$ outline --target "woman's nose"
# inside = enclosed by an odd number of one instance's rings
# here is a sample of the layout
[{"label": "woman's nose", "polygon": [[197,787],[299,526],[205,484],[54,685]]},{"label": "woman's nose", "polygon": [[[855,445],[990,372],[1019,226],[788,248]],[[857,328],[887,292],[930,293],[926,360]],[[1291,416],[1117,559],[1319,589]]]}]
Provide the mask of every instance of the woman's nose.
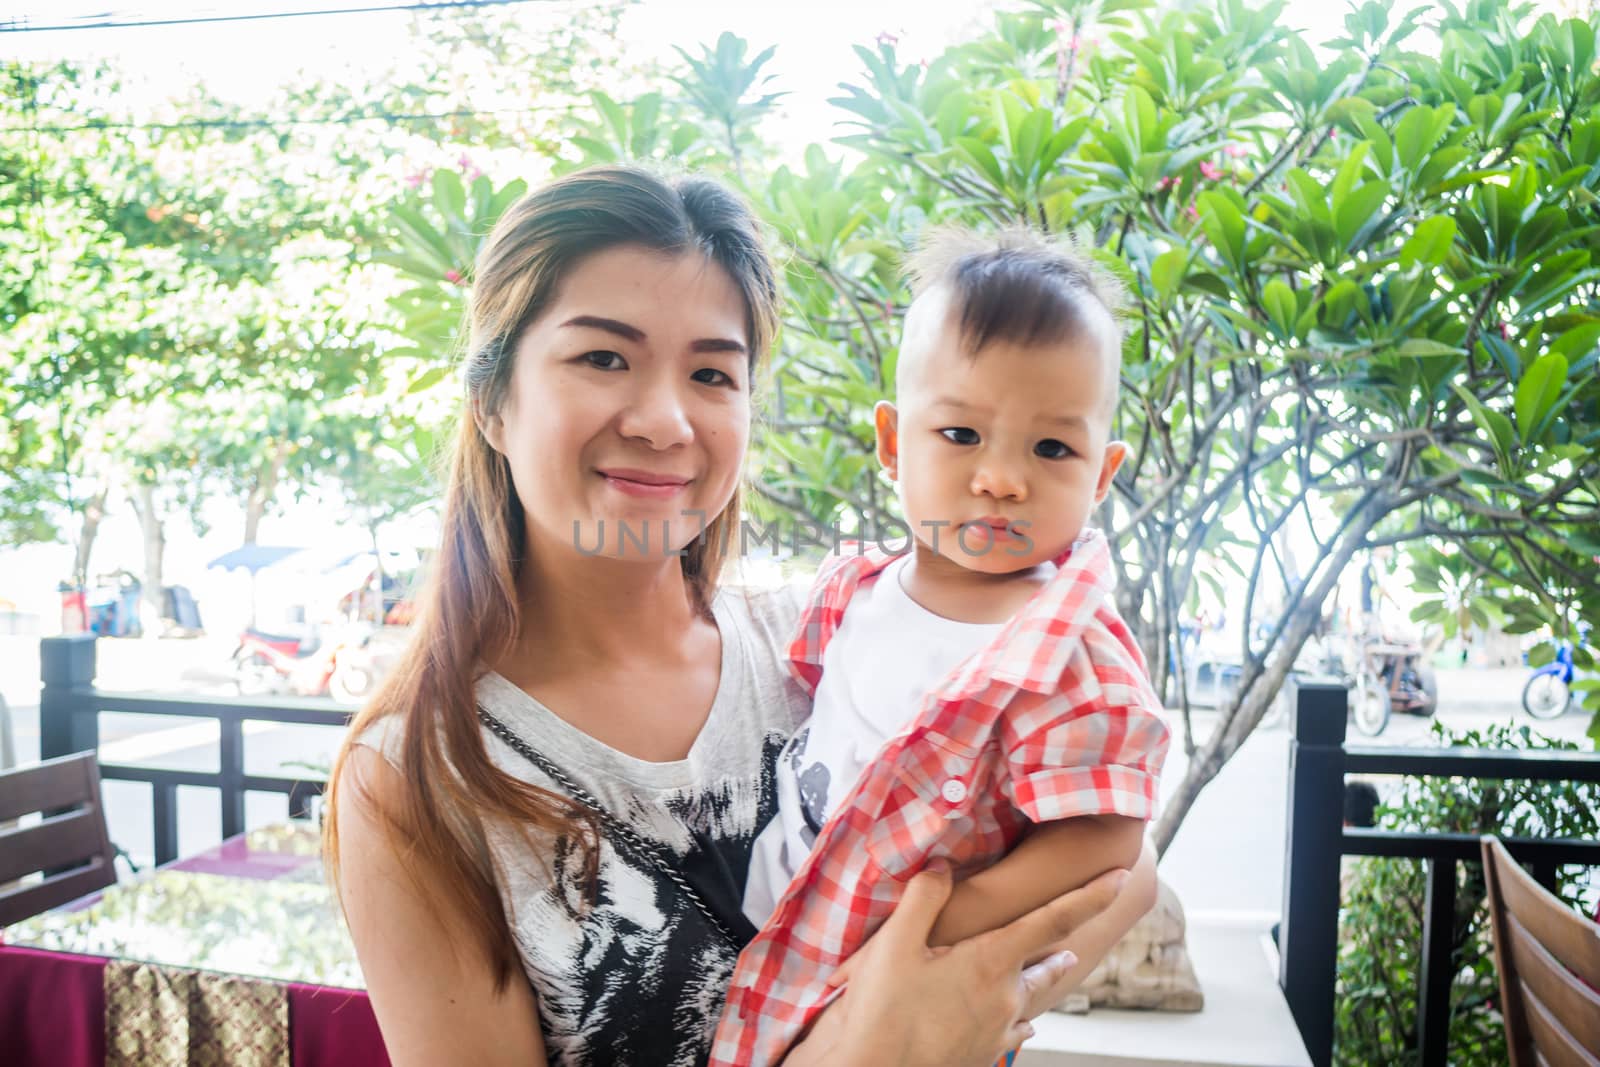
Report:
[{"label": "woman's nose", "polygon": [[623,436],[644,442],[659,452],[688,442],[694,437],[684,398],[670,385],[655,383],[644,388],[631,398],[621,417],[619,429]]}]

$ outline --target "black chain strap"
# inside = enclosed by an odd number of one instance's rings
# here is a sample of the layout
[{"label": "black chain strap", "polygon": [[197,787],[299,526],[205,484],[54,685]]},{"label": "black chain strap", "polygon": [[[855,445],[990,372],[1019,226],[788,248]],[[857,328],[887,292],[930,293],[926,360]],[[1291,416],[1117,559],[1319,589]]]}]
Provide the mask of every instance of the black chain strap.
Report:
[{"label": "black chain strap", "polygon": [[592,810],[611,833],[625,842],[633,849],[653,862],[661,873],[677,887],[736,952],[742,948],[742,943],[716,914],[659,848],[645,839],[619,818],[612,814],[600,801],[578,785],[556,765],[480,705],[477,710],[481,722],[497,737],[554,781],[573,799]]}]

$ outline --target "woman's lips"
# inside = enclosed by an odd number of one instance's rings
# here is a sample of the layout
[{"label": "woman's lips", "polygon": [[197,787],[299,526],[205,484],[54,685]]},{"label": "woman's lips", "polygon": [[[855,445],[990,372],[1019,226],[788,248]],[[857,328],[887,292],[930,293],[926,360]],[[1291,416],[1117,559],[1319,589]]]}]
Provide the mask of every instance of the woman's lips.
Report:
[{"label": "woman's lips", "polygon": [[690,481],[679,476],[647,471],[628,469],[605,469],[598,472],[609,486],[626,495],[648,499],[668,499],[683,491]]}]

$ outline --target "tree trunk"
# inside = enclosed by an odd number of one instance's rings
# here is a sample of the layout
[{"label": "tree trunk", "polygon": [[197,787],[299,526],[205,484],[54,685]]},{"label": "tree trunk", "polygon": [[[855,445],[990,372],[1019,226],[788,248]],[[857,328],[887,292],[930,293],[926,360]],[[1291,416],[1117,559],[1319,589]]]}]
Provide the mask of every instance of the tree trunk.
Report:
[{"label": "tree trunk", "polygon": [[154,607],[153,618],[160,619],[163,611],[163,569],[165,542],[163,522],[156,505],[154,484],[140,481],[136,490],[136,506],[144,536],[144,553],[145,561],[142,594],[143,600]]},{"label": "tree trunk", "polygon": [[1159,856],[1164,854],[1200,793],[1242,745],[1260,721],[1288,677],[1297,656],[1319,623],[1323,604],[1334,588],[1347,564],[1388,508],[1385,500],[1369,500],[1310,570],[1306,596],[1288,612],[1262,656],[1245,663],[1239,690],[1232,702],[1220,708],[1220,720],[1209,738],[1193,753],[1184,775],[1151,832]]},{"label": "tree trunk", "polygon": [[243,544],[256,544],[259,524],[272,500],[293,444],[286,436],[274,446],[272,453],[259,468],[255,482],[247,498],[245,526]]},{"label": "tree trunk", "polygon": [[98,528],[105,516],[105,510],[111,487],[109,478],[103,478],[96,492],[86,504],[76,550],[73,574],[74,583],[79,588],[86,588],[88,570],[93,545],[98,533]]}]

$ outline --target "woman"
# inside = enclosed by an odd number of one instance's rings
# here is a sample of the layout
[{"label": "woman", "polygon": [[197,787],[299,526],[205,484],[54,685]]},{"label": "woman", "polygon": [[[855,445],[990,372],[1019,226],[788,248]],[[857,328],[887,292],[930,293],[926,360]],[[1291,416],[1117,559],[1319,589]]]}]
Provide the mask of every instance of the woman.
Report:
[{"label": "woman", "polygon": [[[739,478],[749,442],[752,386],[777,324],[777,285],[753,218],[738,200],[710,181],[667,182],[630,168],[600,168],[555,181],[509,209],[486,244],[476,271],[465,375],[467,398],[449,478],[441,547],[409,654],[356,722],[334,769],[327,850],[384,1037],[395,1064],[694,1064],[703,1061],[739,947],[754,934],[739,909],[752,839],[772,813],[771,763],[805,708],[780,659],[798,608],[785,594],[717,590],[724,557],[737,548]],[[921,874],[871,947],[852,960],[850,987],[786,1061],[984,1064],[1028,1033],[1026,1021],[1072,978],[1060,953],[1024,973],[1024,966],[1076,928],[1081,970],[1145,907],[1154,879],[1147,869],[1110,911],[1091,922],[1116,893],[1116,878],[1070,895],[1000,931],[933,954],[925,941],[950,881],[946,872]]]}]

